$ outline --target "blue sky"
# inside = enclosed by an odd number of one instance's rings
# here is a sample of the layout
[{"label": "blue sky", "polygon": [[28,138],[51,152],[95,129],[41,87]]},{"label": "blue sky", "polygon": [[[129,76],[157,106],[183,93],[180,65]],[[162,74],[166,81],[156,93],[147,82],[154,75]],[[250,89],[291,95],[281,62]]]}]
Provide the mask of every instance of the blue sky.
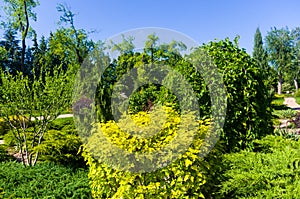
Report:
[{"label": "blue sky", "polygon": [[[111,36],[130,29],[145,27],[161,27],[176,30],[189,36],[195,40],[200,44],[216,39],[223,39],[227,37],[231,39],[238,35],[240,36],[240,47],[244,48],[250,53],[252,52],[254,35],[256,28],[259,27],[264,37],[267,33],[273,27],[281,28],[287,26],[291,29],[295,27],[300,27],[300,0],[294,0],[221,0],[189,0],[185,1],[175,0],[105,0],[40,0],[40,5],[35,9],[38,19],[32,26],[37,32],[39,36],[43,35],[48,37],[50,31],[54,31],[58,26],[59,14],[56,10],[56,5],[59,3],[67,4],[74,13],[78,14],[75,19],[76,27],[88,30],[96,30],[96,32],[90,35],[93,40],[104,40]],[[2,6],[4,1],[1,1]]]}]

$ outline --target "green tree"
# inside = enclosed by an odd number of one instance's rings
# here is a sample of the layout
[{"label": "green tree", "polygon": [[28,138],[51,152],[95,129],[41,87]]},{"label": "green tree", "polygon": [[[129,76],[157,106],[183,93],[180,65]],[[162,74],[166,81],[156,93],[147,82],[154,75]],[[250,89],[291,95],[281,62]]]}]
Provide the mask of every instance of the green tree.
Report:
[{"label": "green tree", "polygon": [[72,46],[72,47],[75,51],[77,59],[77,62],[81,65],[84,60],[84,59],[94,46],[92,45],[94,44],[92,41],[88,40],[88,35],[85,30],[76,28],[74,23],[74,19],[75,15],[68,7],[61,4],[60,3],[57,7],[58,12],[61,12],[62,14],[60,17],[60,24],[64,23],[65,24],[71,26],[68,28],[62,28],[62,30],[66,33],[73,39]]},{"label": "green tree", "polygon": [[128,53],[133,52],[134,48],[134,46],[133,42],[134,38],[132,37],[125,38],[124,34],[123,36],[122,34],[122,42],[121,42],[117,44],[112,41],[110,41],[110,46],[107,47],[110,48],[113,52],[116,51],[121,52],[119,53],[124,54]]},{"label": "green tree", "polygon": [[272,132],[271,111],[271,99],[267,89],[263,82],[262,71],[263,69],[257,66],[253,59],[243,50],[239,49],[236,44],[235,44],[227,39],[226,40],[217,42],[211,42],[203,46],[207,51],[209,55],[213,58],[215,64],[218,68],[220,73],[223,74],[223,78],[227,94],[227,109],[226,118],[224,126],[224,134],[222,134],[221,138],[225,143],[227,151],[234,151],[242,149],[249,149],[253,148],[253,141],[258,138],[265,136],[268,132]]},{"label": "green tree", "polygon": [[12,74],[16,74],[19,69],[20,61],[20,54],[21,54],[19,45],[19,41],[16,37],[16,31],[10,28],[4,32],[4,36],[2,41],[0,41],[0,46],[2,46],[5,50],[7,54],[6,54],[5,58],[1,63],[3,70],[6,70],[12,73]]},{"label": "green tree", "polygon": [[257,28],[255,33],[254,40],[254,45],[252,57],[256,62],[259,67],[262,68],[264,82],[266,86],[270,88],[272,85],[272,75],[271,70],[268,64],[268,56],[266,50],[264,49],[262,36],[259,28]]},{"label": "green tree", "polygon": [[294,83],[296,92],[298,89],[298,83],[300,75],[300,28],[298,27],[294,29],[293,29],[291,33],[292,34],[293,42],[293,57],[291,71],[290,73],[294,75],[292,76],[294,81]]},{"label": "green tree", "polygon": [[9,27],[11,27],[19,32],[21,36],[21,52],[20,67],[20,71],[21,71],[28,74],[29,72],[25,67],[26,46],[26,40],[31,32],[33,31],[31,28],[30,24],[30,20],[32,20],[36,21],[36,15],[33,11],[33,9],[40,3],[36,0],[3,0],[6,4],[5,10],[7,15],[8,21],[7,23],[3,22]]},{"label": "green tree", "polygon": [[277,78],[278,84],[278,94],[282,94],[282,84],[284,80],[284,74],[285,76],[288,72],[288,71],[292,64],[293,51],[293,47],[292,38],[290,32],[288,28],[283,28],[279,29],[275,28],[272,28],[270,32],[267,33],[266,40],[266,47],[268,55],[269,60],[271,64],[275,69],[276,70],[278,79]]},{"label": "green tree", "polygon": [[0,94],[1,92],[1,111],[5,120],[10,126],[13,134],[16,140],[16,144],[21,156],[22,161],[24,165],[34,166],[38,160],[39,152],[35,152],[35,147],[39,146],[42,142],[48,126],[50,122],[57,118],[60,113],[70,106],[71,93],[73,82],[73,71],[69,70],[65,71],[60,67],[56,67],[51,72],[45,68],[42,68],[39,72],[33,71],[33,80],[32,82],[28,76],[24,76],[20,71],[15,77],[8,72],[1,71],[0,77],[1,81]]}]

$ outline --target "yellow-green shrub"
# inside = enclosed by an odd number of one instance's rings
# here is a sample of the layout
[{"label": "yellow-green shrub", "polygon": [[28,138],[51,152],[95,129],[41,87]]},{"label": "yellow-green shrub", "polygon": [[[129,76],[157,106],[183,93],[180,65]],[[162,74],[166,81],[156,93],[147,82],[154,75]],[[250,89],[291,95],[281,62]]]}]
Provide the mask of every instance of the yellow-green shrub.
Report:
[{"label": "yellow-green shrub", "polygon": [[2,136],[7,132],[8,128],[9,128],[7,124],[4,120],[5,119],[0,118],[0,136]]},{"label": "yellow-green shrub", "polygon": [[[165,112],[165,116],[158,117],[155,113],[151,114],[143,112],[140,112],[134,115],[125,115],[122,119],[117,122],[112,121],[102,124],[97,124],[93,133],[85,147],[84,155],[90,167],[89,176],[91,180],[92,192],[94,198],[191,198],[202,198],[204,197],[200,190],[205,181],[202,171],[203,160],[199,155],[203,142],[204,135],[209,132],[210,123],[208,120],[198,122],[191,113],[186,114],[179,116],[173,109],[164,107]],[[111,165],[113,161],[109,162],[109,158],[115,159],[119,156],[122,160],[127,160],[126,157],[120,157],[124,154],[115,154],[109,149],[112,148],[108,144],[117,146],[123,150],[132,153],[144,153],[156,151],[168,145],[178,134],[178,141],[172,143],[176,153],[182,153],[177,160],[171,162],[165,167],[149,172],[129,172],[135,170],[137,165],[130,164],[126,167],[121,165]],[[192,141],[187,149],[177,150],[182,143]],[[139,132],[141,126],[144,130],[141,134],[133,135],[127,132]],[[145,134],[149,129],[151,136]],[[197,123],[196,128],[188,128],[195,125]],[[169,153],[165,158],[170,159]],[[152,122],[157,125],[149,125]],[[110,140],[106,143],[104,139]],[[129,122],[131,118],[134,122]],[[155,131],[159,133],[153,135]],[[192,133],[194,135],[190,141]],[[150,161],[148,162],[156,164]]]},{"label": "yellow-green shrub", "polygon": [[[10,126],[8,120],[3,118],[0,118],[0,137],[6,134],[10,130]],[[28,126],[29,122],[28,119],[22,117],[10,116],[9,119],[12,124],[14,124],[25,121],[25,122]]]}]

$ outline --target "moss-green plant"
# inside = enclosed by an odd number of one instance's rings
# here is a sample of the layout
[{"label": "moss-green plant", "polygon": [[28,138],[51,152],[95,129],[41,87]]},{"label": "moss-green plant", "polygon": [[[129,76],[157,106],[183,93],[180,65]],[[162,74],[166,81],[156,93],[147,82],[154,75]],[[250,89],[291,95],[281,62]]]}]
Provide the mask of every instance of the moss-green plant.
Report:
[{"label": "moss-green plant", "polygon": [[227,169],[224,175],[225,179],[221,184],[220,195],[221,198],[298,198],[300,194],[300,177],[300,142],[289,139],[286,139],[280,136],[269,136],[255,142],[255,147],[253,152],[242,151],[238,153],[224,154],[224,164]]},{"label": "moss-green plant", "polygon": [[82,198],[86,199],[91,198],[91,190],[89,186],[88,175],[87,170],[83,169],[77,169],[55,165],[56,164],[38,164],[34,167],[25,168],[22,164],[13,162],[7,162],[5,163],[0,163],[0,188],[2,188],[3,192],[2,194],[4,198],[56,198],[60,199],[71,198],[75,199]]}]

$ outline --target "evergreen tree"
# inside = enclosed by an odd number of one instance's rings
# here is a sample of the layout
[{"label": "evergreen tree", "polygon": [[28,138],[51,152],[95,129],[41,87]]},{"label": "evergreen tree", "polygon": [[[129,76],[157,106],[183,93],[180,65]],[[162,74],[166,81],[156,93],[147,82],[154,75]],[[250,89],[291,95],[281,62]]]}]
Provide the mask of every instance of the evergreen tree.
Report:
[{"label": "evergreen tree", "polygon": [[17,32],[13,29],[9,28],[5,31],[2,42],[1,40],[0,42],[0,46],[1,46],[6,50],[7,54],[7,58],[4,60],[3,60],[1,65],[2,65],[3,70],[8,71],[12,74],[16,74],[17,70],[18,72],[19,65],[21,58],[21,51],[19,46],[19,42],[20,42],[16,37]]},{"label": "evergreen tree", "polygon": [[268,64],[268,60],[267,53],[263,46],[263,41],[261,32],[259,28],[257,28],[255,33],[254,40],[254,45],[253,52],[252,56],[256,63],[258,67],[262,69],[262,73],[265,85],[270,88],[272,86],[273,80],[271,70]]}]

